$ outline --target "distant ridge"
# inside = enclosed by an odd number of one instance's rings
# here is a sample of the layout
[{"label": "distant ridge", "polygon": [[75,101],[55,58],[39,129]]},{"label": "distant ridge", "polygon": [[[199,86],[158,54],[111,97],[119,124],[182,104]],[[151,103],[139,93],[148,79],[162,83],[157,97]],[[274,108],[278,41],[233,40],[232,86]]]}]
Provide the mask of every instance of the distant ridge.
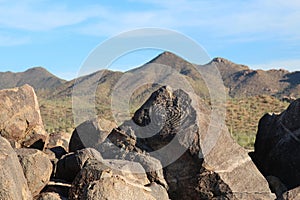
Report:
[{"label": "distant ridge", "polygon": [[[266,71],[262,70],[252,70],[247,65],[237,64],[224,58],[218,57],[213,59],[205,65],[197,66],[200,67],[209,67],[211,64],[217,66],[223,79],[224,84],[227,89],[229,97],[236,98],[240,98],[261,95],[266,95],[273,96],[279,99],[286,97],[300,97],[300,71],[295,72],[291,72],[282,69],[278,70],[270,70]],[[43,95],[53,98],[70,97],[72,94],[72,89],[76,79],[70,81],[66,81],[57,77],[41,67],[36,67],[20,73],[4,72],[0,73],[0,89],[9,88],[20,86],[26,83],[32,86],[37,90],[42,89],[46,89],[49,91]],[[170,52],[163,52],[150,61],[139,67],[125,72],[125,73],[129,73],[142,69],[150,64],[159,64],[166,65],[174,69],[187,78],[197,94],[201,97],[207,97],[209,94],[206,86],[200,74],[193,64]],[[107,70],[105,70],[100,80],[96,80],[100,71],[81,77],[77,80],[84,84],[98,84],[99,91],[102,92],[102,96],[108,97],[110,94],[115,84],[124,73]]]},{"label": "distant ridge", "polygon": [[[238,98],[255,96],[260,95],[270,95],[280,99],[286,96],[296,97],[300,97],[300,71],[296,72],[291,72],[282,69],[276,70],[274,69],[266,71],[262,70],[251,70],[248,66],[241,64],[237,64],[224,58],[216,57],[212,61],[205,65],[199,67],[208,67],[213,64],[218,68],[223,79],[224,84],[228,91],[228,95],[233,98]],[[198,88],[206,88],[200,74],[196,70],[192,64],[176,55],[169,52],[164,52],[149,62],[150,63],[157,63],[170,66],[182,74],[193,80],[192,84]]]},{"label": "distant ridge", "polygon": [[11,88],[21,86],[25,84],[28,84],[32,86],[35,90],[46,89],[53,89],[65,83],[66,81],[57,77],[49,72],[45,69],[41,67],[35,67],[27,70],[23,72],[16,72],[18,73],[10,72],[0,72],[0,89],[1,89]]}]

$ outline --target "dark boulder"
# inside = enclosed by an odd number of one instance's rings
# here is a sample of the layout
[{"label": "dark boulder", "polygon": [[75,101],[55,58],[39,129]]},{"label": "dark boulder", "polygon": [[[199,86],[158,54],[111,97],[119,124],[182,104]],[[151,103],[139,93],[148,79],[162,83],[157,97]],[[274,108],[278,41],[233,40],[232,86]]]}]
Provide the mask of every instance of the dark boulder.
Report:
[{"label": "dark boulder", "polygon": [[73,152],[86,148],[94,148],[105,140],[108,135],[116,126],[114,123],[102,118],[96,118],[98,119],[94,119],[86,121],[81,124],[73,131],[69,144],[69,152]]},{"label": "dark boulder", "polygon": [[61,179],[70,182],[72,182],[76,176],[80,171],[84,165],[85,161],[89,159],[96,159],[101,161],[102,157],[100,153],[96,150],[91,148],[85,148],[87,149],[82,149],[65,155],[57,162],[55,176],[56,179]]},{"label": "dark boulder", "polygon": [[279,178],[288,190],[292,189],[300,185],[300,99],[293,101],[285,111],[280,114],[267,114],[261,118],[254,147],[255,147],[255,151],[251,154],[257,166],[265,176],[273,176]]}]

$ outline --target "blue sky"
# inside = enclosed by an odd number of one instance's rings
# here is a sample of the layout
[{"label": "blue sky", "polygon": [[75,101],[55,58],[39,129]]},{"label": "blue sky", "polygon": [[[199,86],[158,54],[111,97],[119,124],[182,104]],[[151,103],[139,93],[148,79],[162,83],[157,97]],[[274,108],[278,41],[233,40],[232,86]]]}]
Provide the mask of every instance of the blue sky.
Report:
[{"label": "blue sky", "polygon": [[[137,28],[152,27],[171,29],[182,33],[196,41],[206,49],[210,57],[224,57],[234,62],[244,64],[256,69],[284,68],[293,71],[300,70],[300,1],[290,0],[207,0],[178,0],[174,1],[158,0],[141,0],[105,1],[87,0],[83,1],[75,0],[71,1],[29,0],[18,1],[0,0],[0,71],[22,71],[35,66],[43,66],[56,75],[68,80],[76,77],[82,63],[92,50],[102,42],[119,33]],[[147,50],[123,57],[114,63],[113,69],[125,70],[140,65],[155,56],[160,52]]]}]

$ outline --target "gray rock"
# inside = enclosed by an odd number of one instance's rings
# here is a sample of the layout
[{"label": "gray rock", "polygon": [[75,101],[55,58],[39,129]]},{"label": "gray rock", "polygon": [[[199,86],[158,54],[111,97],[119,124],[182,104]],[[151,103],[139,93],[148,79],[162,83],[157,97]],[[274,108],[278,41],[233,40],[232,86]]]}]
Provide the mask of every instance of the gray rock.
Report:
[{"label": "gray rock", "polygon": [[74,152],[81,149],[88,148],[95,148],[96,146],[104,141],[108,135],[116,125],[112,122],[109,121],[102,118],[96,118],[98,119],[94,119],[86,121],[81,124],[73,131],[69,144],[69,152]]},{"label": "gray rock", "polygon": [[44,128],[36,95],[33,88],[28,85],[24,85],[24,86],[17,88],[1,90],[0,93],[0,135],[4,137],[10,141],[15,147],[21,147],[19,146],[36,148],[42,150],[47,142],[48,136],[45,131]]},{"label": "gray rock", "polygon": [[70,153],[64,156],[57,162],[55,176],[56,179],[61,179],[70,182],[72,182],[78,173],[79,173],[87,159],[95,159],[100,161],[103,160],[103,159],[101,155],[97,150],[90,148],[85,148],[87,149],[82,149],[75,152]]},{"label": "gray rock", "polygon": [[0,199],[7,200],[31,200],[32,196],[27,184],[27,182],[23,173],[23,171],[18,159],[17,155],[12,148],[8,141],[4,138],[0,136],[0,173]]},{"label": "gray rock", "polygon": [[22,148],[16,150],[17,156],[18,154],[19,161],[23,169],[24,174],[28,184],[28,186],[33,195],[34,196],[38,195],[47,184],[49,182],[52,172],[52,164],[49,158],[46,154],[39,150],[35,149],[30,149]]}]

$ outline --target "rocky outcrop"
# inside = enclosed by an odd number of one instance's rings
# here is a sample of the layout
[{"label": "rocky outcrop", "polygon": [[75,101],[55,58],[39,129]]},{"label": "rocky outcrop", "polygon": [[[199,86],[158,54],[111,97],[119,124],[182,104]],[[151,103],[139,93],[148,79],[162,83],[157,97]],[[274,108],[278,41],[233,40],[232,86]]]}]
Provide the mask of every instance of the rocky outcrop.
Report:
[{"label": "rocky outcrop", "polygon": [[44,129],[40,113],[39,106],[36,95],[32,87],[28,85],[24,85],[24,86],[17,88],[2,90],[0,92],[0,135],[8,139],[13,146],[18,147],[22,146],[25,147],[31,147],[40,149],[44,148],[45,141],[47,140],[47,135]]},{"label": "rocky outcrop", "polygon": [[[300,99],[293,101],[285,111],[280,114],[266,114],[260,119],[255,145],[254,144],[255,150],[252,154],[253,159],[260,170],[267,178],[271,176],[276,177],[283,183],[287,191],[300,185],[300,110]],[[277,188],[271,185],[274,181],[269,181],[272,188]]]},{"label": "rocky outcrop", "polygon": [[32,198],[31,192],[29,191],[26,179],[25,179],[22,168],[19,162],[18,158],[16,154],[6,139],[0,136],[0,173],[0,199],[19,200],[31,200]]},{"label": "rocky outcrop", "polygon": [[141,165],[135,162],[131,162],[122,160],[107,160],[103,162],[99,162],[98,160],[88,160],[83,168],[77,176],[72,185],[69,195],[69,199],[126,199],[155,199],[155,197],[160,197],[157,199],[169,199],[166,190],[162,186],[155,184],[156,183],[151,184],[147,177],[146,173]]},{"label": "rocky outcrop", "polygon": [[[0,173],[0,199],[31,199],[31,193],[38,199],[75,199],[160,199],[237,199],[249,200],[256,199],[264,200],[276,198],[271,193],[266,180],[260,173],[245,150],[235,143],[231,137],[222,120],[222,112],[215,113],[196,96],[179,89],[174,91],[168,87],[161,87],[136,111],[131,120],[126,121],[118,127],[113,123],[100,118],[87,121],[78,126],[72,135],[69,145],[71,153],[67,153],[66,142],[53,136],[44,153],[40,150],[29,148],[22,148],[16,149],[20,162],[15,161],[16,156],[6,139],[0,137],[1,148],[0,153],[0,165],[4,173]],[[294,197],[295,190],[284,193],[296,185],[298,175],[296,171],[295,181],[287,184],[286,179],[282,176],[286,169],[269,173],[270,163],[286,168],[283,164],[288,165],[287,169],[298,162],[296,155],[299,150],[294,142],[298,140],[299,111],[300,105],[298,101],[282,114],[277,116],[266,117],[269,126],[265,126],[260,123],[260,127],[266,134],[259,133],[253,158],[268,180],[271,188],[276,194],[278,198]],[[16,147],[31,147],[43,149],[47,136],[37,133],[37,127],[43,130],[42,126],[34,126],[29,119],[32,111],[40,116],[38,110],[33,110],[29,107],[18,105],[14,107],[13,100],[2,97],[7,110],[12,110],[12,114],[8,120],[8,126],[2,126],[0,121],[0,128],[4,127],[0,133],[7,137]],[[29,86],[16,89],[8,90],[11,97],[27,102]],[[286,152],[288,147],[295,151],[285,157],[281,154]],[[21,127],[23,118],[26,123],[24,136]],[[273,137],[272,132],[279,128],[281,132]],[[9,121],[18,117],[21,123]],[[25,92],[19,98],[16,93],[21,91]],[[272,138],[268,144],[264,144],[270,136]],[[293,157],[296,158],[290,163],[286,162]],[[269,125],[276,125],[276,129],[272,129]],[[282,149],[278,150],[274,149],[273,145]],[[287,180],[291,181],[289,172]],[[268,160],[268,167],[264,168]],[[279,157],[270,159],[275,155]],[[8,109],[8,104],[13,106]]]},{"label": "rocky outcrop", "polygon": [[52,165],[47,155],[41,151],[40,151],[36,149],[30,149],[20,148],[22,149],[17,149],[16,151],[18,155],[19,161],[23,169],[24,174],[28,184],[28,186],[33,196],[34,196],[38,195],[47,184],[49,182],[51,174],[52,174]]},{"label": "rocky outcrop", "polygon": [[[119,128],[113,129],[110,133],[98,131],[95,124],[88,121],[80,125],[82,128],[81,134],[95,133],[93,146],[99,151],[104,159],[117,159],[140,163],[146,172],[148,181],[157,183],[167,190],[171,199],[197,199],[201,198],[238,199],[275,199],[268,186],[267,182],[257,169],[245,150],[235,143],[228,132],[226,128],[218,118],[208,118],[211,114],[210,109],[205,106],[198,98],[181,90],[172,91],[169,87],[162,87],[153,94],[134,115],[132,120],[124,122]],[[81,198],[84,193],[82,187],[88,187],[88,182],[97,181],[98,185],[100,175],[97,173],[93,177],[83,184],[78,182],[78,178],[75,179],[71,190],[72,198]],[[82,169],[80,173],[84,171],[90,178],[92,172],[91,167]],[[103,189],[96,187],[96,193]],[[76,185],[81,185],[80,189],[76,189]],[[83,144],[80,148],[84,148]]]},{"label": "rocky outcrop", "polygon": [[[265,180],[251,160],[246,151],[233,141],[227,129],[222,125],[222,121],[215,120],[210,123],[210,110],[202,104],[198,98],[181,90],[173,91],[167,87],[162,87],[152,95],[134,115],[133,119],[134,123],[131,128],[137,137],[137,146],[162,162],[164,169],[165,178],[169,186],[169,194],[171,199],[198,199],[206,195],[213,198],[242,199],[274,199],[274,195],[272,195]],[[166,147],[170,148],[166,151],[160,151]],[[201,190],[203,183],[207,189]],[[212,183],[215,187],[211,188]],[[214,128],[215,132],[210,130]],[[210,180],[210,183],[204,180]]]},{"label": "rocky outcrop", "polygon": [[73,132],[70,140],[69,147],[69,151],[72,152],[85,148],[94,148],[105,140],[108,135],[116,125],[113,123],[109,121],[102,118],[97,118],[99,119],[94,119],[86,121],[79,125]]}]

